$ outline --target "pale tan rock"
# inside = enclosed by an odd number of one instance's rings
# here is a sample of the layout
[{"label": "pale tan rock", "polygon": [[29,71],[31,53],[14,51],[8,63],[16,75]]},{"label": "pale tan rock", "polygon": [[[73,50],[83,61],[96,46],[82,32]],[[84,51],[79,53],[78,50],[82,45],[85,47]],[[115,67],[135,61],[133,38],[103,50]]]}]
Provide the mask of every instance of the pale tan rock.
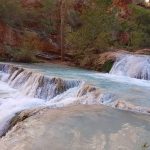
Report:
[{"label": "pale tan rock", "polygon": [[118,101],[116,101],[115,104],[115,108],[117,108],[123,110],[131,111],[135,112],[148,113],[150,112],[150,108],[139,106],[137,106],[133,104],[126,101],[120,100]]},{"label": "pale tan rock", "polygon": [[[121,150],[141,150],[145,145],[149,148],[150,131],[148,130],[150,123],[149,116],[137,114],[135,114],[128,112],[120,111],[103,106],[88,106],[77,106],[59,109],[50,109],[46,108],[41,110],[31,111],[26,111],[27,114],[33,114],[28,118],[27,118],[21,122],[17,123],[4,137],[0,139],[0,150]],[[36,112],[35,114],[32,112]]]}]

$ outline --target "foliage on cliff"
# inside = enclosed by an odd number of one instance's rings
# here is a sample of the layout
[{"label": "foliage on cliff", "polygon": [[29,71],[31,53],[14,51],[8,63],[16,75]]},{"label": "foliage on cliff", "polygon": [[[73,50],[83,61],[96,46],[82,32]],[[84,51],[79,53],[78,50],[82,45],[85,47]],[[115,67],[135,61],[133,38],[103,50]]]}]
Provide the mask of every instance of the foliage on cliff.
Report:
[{"label": "foliage on cliff", "polygon": [[101,0],[102,1],[95,1],[92,7],[88,7],[80,17],[82,21],[82,26],[79,28],[74,30],[74,28],[68,35],[68,41],[70,45],[73,45],[73,48],[77,49],[86,50],[90,48],[99,49],[99,51],[104,51],[102,50],[110,49],[110,47],[114,47],[114,48],[118,47],[127,48],[139,48],[150,47],[149,41],[150,35],[149,31],[150,27],[149,28],[150,22],[150,11],[136,5],[129,5],[128,8],[131,12],[131,14],[125,19],[120,16],[120,14],[124,12],[117,7],[113,7],[113,3],[109,0],[105,1]]},{"label": "foliage on cliff", "polygon": [[116,49],[125,49],[131,51],[135,49],[146,48],[150,48],[150,10],[139,6],[134,3],[130,3],[133,1],[113,0],[115,1],[107,0],[97,0],[89,2],[93,5],[88,6],[80,16],[80,19],[83,25],[78,28],[72,28],[71,32],[67,36],[67,43],[73,51],[75,58],[76,62],[82,66],[90,66],[89,63],[93,67],[92,63],[94,59],[97,59],[97,54],[107,51],[112,51]]},{"label": "foliage on cliff", "polygon": [[[0,48],[1,52],[3,51],[2,57],[5,57],[1,59],[3,60],[7,60],[20,61],[27,62],[34,61],[33,56],[35,53],[34,49],[38,48],[39,49],[37,50],[47,49],[49,48],[52,42],[49,40],[53,34],[58,34],[58,32],[57,25],[59,21],[57,15],[59,15],[55,12],[57,7],[56,6],[56,1],[52,0],[45,0],[41,3],[40,7],[30,7],[26,6],[19,0],[0,0],[0,43]],[[27,42],[26,42],[26,34],[32,35],[27,38],[31,40]],[[36,41],[33,47],[33,45],[32,45],[33,41]],[[5,52],[6,54],[3,53]]]},{"label": "foliage on cliff", "polygon": [[[64,41],[64,47],[68,50],[65,52],[73,54],[76,62],[80,64],[82,59],[86,61],[81,63],[84,64],[91,64],[98,54],[107,51],[111,51],[117,48],[131,50],[139,48],[150,48],[150,10],[135,4],[141,3],[141,0],[134,0],[134,4],[131,0],[71,0],[65,0],[65,7],[63,12],[64,21],[63,29]],[[50,39],[50,38],[54,41],[60,46],[60,28],[62,19],[61,8],[61,0],[49,0],[35,1],[35,5],[26,4],[27,0],[0,0],[0,23],[7,24],[5,25],[11,27],[24,36],[26,31],[34,32],[44,39],[45,38]],[[11,48],[13,49],[11,50],[24,48],[24,40],[19,46]],[[4,42],[4,47],[12,47],[12,45],[8,45],[8,43]],[[31,51],[28,46],[25,50]],[[18,51],[14,51],[18,56],[17,52]],[[22,55],[26,55],[23,52]]]}]

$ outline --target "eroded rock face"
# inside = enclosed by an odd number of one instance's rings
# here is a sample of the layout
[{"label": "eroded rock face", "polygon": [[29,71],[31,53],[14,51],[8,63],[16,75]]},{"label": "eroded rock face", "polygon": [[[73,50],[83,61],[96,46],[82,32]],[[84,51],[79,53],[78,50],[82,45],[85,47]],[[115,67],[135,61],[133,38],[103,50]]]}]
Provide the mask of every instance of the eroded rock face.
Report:
[{"label": "eroded rock face", "polygon": [[95,63],[100,64],[98,65],[103,65],[108,61],[112,60],[113,61],[117,60],[115,59],[121,54],[118,52],[107,52],[99,55],[99,59],[97,59]]},{"label": "eroded rock face", "polygon": [[[0,148],[3,150],[40,150],[47,150],[51,149],[56,150],[60,149],[65,150],[89,150],[121,150],[140,150],[146,146],[149,148],[149,140],[150,136],[149,125],[150,125],[149,116],[139,115],[115,110],[102,106],[74,106],[74,107],[52,110],[46,108],[38,111],[34,111],[24,112],[27,114],[33,114],[24,120],[16,124],[4,137],[0,139]],[[24,116],[23,114],[19,116]]]},{"label": "eroded rock face", "polygon": [[100,54],[97,56],[96,57],[93,61],[93,65],[96,70],[103,72],[109,72],[117,58],[123,53],[125,52],[123,51],[118,51],[114,52],[111,51],[107,52]]},{"label": "eroded rock face", "polygon": [[21,34],[18,30],[18,33],[17,31],[12,29],[12,28],[1,22],[0,23],[0,43],[3,44],[13,46],[18,46],[20,43],[21,38]]},{"label": "eroded rock face", "polygon": [[[35,23],[27,22],[24,24],[28,24],[22,28],[16,26],[14,27],[11,26],[6,23],[4,23],[3,18],[1,18],[0,23],[0,54],[1,58],[6,58],[6,60],[9,60],[9,52],[8,50],[12,49],[21,48],[25,45],[26,46],[24,43],[27,41],[31,46],[33,51],[36,50],[49,52],[53,52],[58,53],[59,51],[59,46],[53,41],[49,35],[46,36],[39,34],[38,29],[39,29],[38,24],[35,25],[36,29],[37,30],[33,30],[31,25],[29,24],[33,24]],[[42,7],[41,0],[21,0],[22,8],[24,11],[28,11],[28,8],[37,9],[37,7]]]},{"label": "eroded rock face", "polygon": [[22,5],[25,7],[32,7],[37,8],[38,7],[42,7],[41,0],[21,0]]},{"label": "eroded rock face", "polygon": [[32,42],[34,48],[37,50],[47,51],[58,52],[58,48],[57,44],[52,41],[51,39],[47,38],[40,37],[36,32],[26,31],[23,32],[23,31],[15,29],[5,24],[0,22],[0,39],[1,47],[5,47],[3,46],[8,45],[12,47],[20,47],[23,43],[26,37],[29,41],[30,42]]},{"label": "eroded rock face", "polygon": [[137,54],[146,55],[150,55],[150,49],[140,49],[142,50],[138,50],[134,53]]},{"label": "eroded rock face", "polygon": [[131,14],[133,12],[129,9],[129,5],[134,2],[132,1],[134,0],[113,0],[113,5],[118,8],[120,9],[120,11],[119,16],[122,18],[126,18],[124,19],[128,18]]}]

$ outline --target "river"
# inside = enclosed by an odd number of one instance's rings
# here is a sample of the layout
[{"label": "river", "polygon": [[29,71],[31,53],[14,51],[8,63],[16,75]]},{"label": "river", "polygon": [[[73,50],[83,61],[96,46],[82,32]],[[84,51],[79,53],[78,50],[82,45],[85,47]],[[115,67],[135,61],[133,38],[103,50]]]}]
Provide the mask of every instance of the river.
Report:
[{"label": "river", "polygon": [[100,73],[95,71],[91,71],[77,68],[55,64],[30,64],[8,63],[0,63],[0,80],[1,78],[0,85],[0,135],[2,136],[6,131],[9,124],[10,119],[17,113],[24,110],[33,108],[42,107],[58,108],[80,104],[95,105],[104,105],[118,109],[122,109],[128,111],[132,111],[139,113],[144,113],[146,116],[149,115],[150,99],[150,89],[149,72],[150,68],[149,61],[149,57],[145,56],[139,56],[125,55],[117,60],[112,69],[109,73]]}]

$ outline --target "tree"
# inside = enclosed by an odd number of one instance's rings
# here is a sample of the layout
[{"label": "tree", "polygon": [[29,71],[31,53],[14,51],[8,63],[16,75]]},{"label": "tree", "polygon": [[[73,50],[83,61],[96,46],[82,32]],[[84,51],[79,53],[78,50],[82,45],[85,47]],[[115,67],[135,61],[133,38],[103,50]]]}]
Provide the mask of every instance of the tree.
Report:
[{"label": "tree", "polygon": [[66,9],[66,0],[61,0],[60,5],[60,23],[61,21],[60,26],[60,41],[61,55],[61,61],[64,61],[64,29],[65,23]]},{"label": "tree", "polygon": [[60,42],[61,56],[61,61],[64,61],[65,53],[65,32],[64,34],[65,30],[65,27],[66,19],[68,16],[68,14],[71,9],[73,5],[74,1],[68,0],[60,0]]}]

